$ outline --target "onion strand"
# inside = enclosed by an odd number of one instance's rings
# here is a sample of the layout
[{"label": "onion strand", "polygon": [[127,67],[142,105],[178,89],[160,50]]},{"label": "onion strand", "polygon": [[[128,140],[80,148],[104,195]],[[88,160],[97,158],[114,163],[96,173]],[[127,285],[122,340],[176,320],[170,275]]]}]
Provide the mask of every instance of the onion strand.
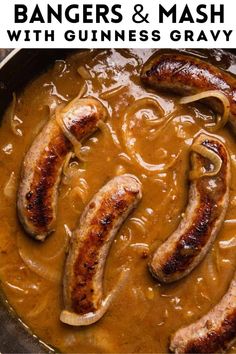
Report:
[{"label": "onion strand", "polygon": [[57,109],[55,113],[56,121],[58,125],[61,129],[63,133],[73,146],[75,155],[79,160],[83,161],[83,157],[81,155],[81,143],[71,134],[67,128],[66,128],[61,115],[60,113],[60,109]]},{"label": "onion strand", "polygon": [[124,85],[120,85],[116,87],[102,93],[99,97],[102,99],[106,100],[112,98],[113,96],[118,95],[122,93],[126,90],[126,86]]},{"label": "onion strand", "polygon": [[226,95],[222,92],[217,90],[210,90],[204,92],[189,96],[181,98],[179,102],[181,103],[179,104],[186,104],[194,102],[202,99],[211,98],[211,97],[216,98],[221,101],[221,102],[223,106],[223,114],[222,116],[218,114],[217,116],[216,123],[213,127],[209,127],[208,125],[207,129],[210,131],[215,131],[219,129],[224,127],[224,126],[227,122],[229,118],[230,110],[230,104],[229,100]]},{"label": "onion strand", "polygon": [[[173,160],[168,164],[163,163],[158,165],[145,162],[140,154],[135,150],[134,145],[134,138],[132,133],[128,127],[128,123],[130,116],[134,115],[136,111],[140,110],[144,106],[151,105],[155,107],[162,118],[148,121],[152,125],[158,125],[162,123],[166,118],[164,115],[164,111],[159,102],[155,99],[151,97],[145,97],[147,98],[142,98],[136,101],[129,107],[125,113],[124,118],[123,126],[122,127],[123,139],[125,143],[126,148],[128,151],[129,155],[136,163],[147,171],[152,172],[164,172],[171,168],[175,164],[177,160],[180,155],[181,151],[178,152],[177,156],[175,156]],[[167,125],[174,117],[171,113],[163,128],[164,129]],[[160,129],[157,133],[159,134]]]},{"label": "onion strand", "polygon": [[207,171],[207,172],[203,169],[190,171],[190,172],[189,176],[190,180],[197,179],[203,177],[209,177],[214,176],[218,174],[222,166],[222,161],[219,155],[210,149],[202,145],[202,141],[201,143],[196,143],[192,145],[191,150],[206,158],[210,160],[210,162],[214,165],[214,169],[211,171]]},{"label": "onion strand", "polygon": [[10,110],[10,119],[11,129],[14,134],[18,136],[22,136],[23,135],[22,131],[17,127],[23,123],[23,121],[15,115],[16,108],[17,102],[17,98],[15,92],[13,94],[12,104]]},{"label": "onion strand", "polygon": [[101,306],[96,312],[92,312],[82,315],[77,314],[73,312],[66,310],[61,311],[60,319],[62,322],[73,326],[85,326],[90,325],[96,322],[102,318],[107,311],[110,306],[111,302],[113,301],[117,294],[121,289],[124,285],[124,284],[127,279],[129,273],[129,269],[123,269],[121,273],[120,278],[117,285],[116,286],[108,296],[101,302]]}]

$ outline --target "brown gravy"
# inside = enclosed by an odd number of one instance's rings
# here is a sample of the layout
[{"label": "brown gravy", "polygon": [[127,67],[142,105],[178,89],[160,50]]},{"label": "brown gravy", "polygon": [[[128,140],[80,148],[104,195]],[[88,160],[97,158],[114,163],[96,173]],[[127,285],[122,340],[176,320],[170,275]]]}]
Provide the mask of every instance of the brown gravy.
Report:
[{"label": "brown gravy", "polygon": [[[235,252],[236,212],[236,148],[235,139],[226,128],[216,132],[227,144],[232,160],[232,175],[230,204],[223,227],[212,249],[202,263],[186,278],[172,285],[162,286],[152,279],[147,269],[147,255],[165,240],[178,224],[187,201],[189,161],[189,150],[193,138],[204,126],[205,121],[212,121],[214,114],[204,106],[179,106],[178,98],[148,91],[140,85],[139,75],[142,64],[155,50],[92,50],[85,53],[75,54],[65,60],[56,61],[54,66],[34,80],[17,96],[15,108],[11,106],[6,113],[0,129],[1,148],[0,153],[0,192],[2,196],[0,207],[0,277],[5,294],[18,315],[36,335],[48,344],[64,352],[76,352],[99,353],[103,352],[164,353],[168,352],[169,337],[175,330],[196,320],[215,305],[225,292],[232,277],[236,264]],[[138,207],[122,227],[113,244],[107,262],[105,276],[105,293],[109,292],[115,286],[123,265],[131,269],[128,281],[119,293],[106,314],[98,323],[85,328],[74,328],[62,324],[58,318],[63,307],[61,280],[66,249],[70,232],[76,227],[80,215],[85,205],[104,183],[114,176],[123,172],[135,174],[143,183],[143,198]],[[57,105],[75,97],[85,81],[77,71],[78,67],[86,67],[87,94],[100,98],[110,113],[107,126],[85,142],[82,151],[85,162],[74,161],[65,173],[60,189],[57,230],[42,244],[35,242],[26,236],[18,221],[16,213],[16,192],[23,156],[39,130]],[[159,114],[154,106],[142,104],[127,121],[128,132],[125,137],[124,117],[127,110],[136,100],[153,96],[160,104],[165,114],[171,114],[172,119],[166,125],[166,120],[157,122],[153,125],[147,122],[158,118]],[[129,140],[142,165],[129,155],[125,138]],[[219,65],[235,68],[235,62],[219,61]],[[221,56],[220,52],[212,52],[212,57]],[[236,346],[231,352],[236,352]]]}]

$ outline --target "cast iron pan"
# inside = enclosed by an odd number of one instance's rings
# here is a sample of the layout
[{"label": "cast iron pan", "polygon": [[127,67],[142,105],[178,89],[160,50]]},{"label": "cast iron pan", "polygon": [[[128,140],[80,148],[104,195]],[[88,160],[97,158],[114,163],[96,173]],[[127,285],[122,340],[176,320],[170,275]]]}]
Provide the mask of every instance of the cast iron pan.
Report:
[{"label": "cast iron pan", "polygon": [[[46,70],[50,64],[52,64],[54,60],[66,57],[73,50],[57,49],[22,49],[12,51],[3,61],[0,65],[0,120],[7,106],[12,99],[12,92],[16,92],[41,72]],[[54,349],[49,347],[39,340],[17,317],[7,303],[7,301],[3,294],[0,294],[0,354],[11,353],[50,353],[54,352]],[[236,55],[236,48],[229,51]]]}]

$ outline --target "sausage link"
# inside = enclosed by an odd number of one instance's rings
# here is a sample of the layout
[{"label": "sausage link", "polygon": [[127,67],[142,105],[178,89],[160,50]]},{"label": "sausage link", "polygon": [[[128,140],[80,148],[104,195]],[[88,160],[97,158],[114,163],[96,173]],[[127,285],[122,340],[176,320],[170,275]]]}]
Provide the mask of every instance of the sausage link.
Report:
[{"label": "sausage link", "polygon": [[[61,178],[62,169],[68,154],[73,148],[72,144],[64,135],[54,115],[34,140],[30,148],[26,154],[23,162],[17,202],[18,216],[26,232],[35,239],[43,241],[47,235],[54,231],[56,223],[56,212],[57,206],[58,188]],[[60,113],[62,122],[67,130],[76,140],[80,141],[87,137],[96,131],[98,122],[106,118],[106,111],[102,104],[96,99],[92,98],[76,98],[63,108]]]},{"label": "sausage link", "polygon": [[80,223],[78,229],[74,232],[69,252],[66,263],[64,278],[64,303],[66,311],[82,316],[88,313],[95,313],[101,305],[103,290],[102,282],[104,271],[105,262],[112,242],[118,230],[127,217],[137,204],[141,198],[141,186],[139,181],[132,175],[125,174],[114,178],[105,185],[94,197],[89,203],[85,209],[80,219]]},{"label": "sausage link", "polygon": [[173,233],[155,252],[149,264],[149,268],[153,276],[163,283],[169,283],[182,278],[191,272],[202,260],[212,245],[222,225],[228,205],[229,201],[230,167],[230,160],[226,149],[221,141],[211,135],[201,134],[195,139],[194,144],[199,145],[205,149],[213,152],[219,156],[222,163],[219,171],[214,175],[207,176],[207,172],[211,171],[211,164],[209,159],[195,152],[191,152],[191,162],[194,171],[204,170],[205,172],[201,177],[192,180],[190,186],[188,204],[183,218],[178,227]]},{"label": "sausage link", "polygon": [[236,339],[236,272],[227,292],[218,304],[208,313],[196,322],[178,330],[173,336],[170,345],[170,350],[176,354],[193,353],[223,353],[232,346]]},{"label": "sausage link", "polygon": [[[214,240],[223,220],[228,203],[228,194],[230,174],[229,159],[227,152],[221,143],[215,139],[215,143],[209,139],[208,146],[218,152],[223,162],[221,170],[217,176],[202,178],[192,183],[190,187],[189,202],[184,218],[178,228],[172,235],[155,253],[150,266],[151,271],[160,281],[169,282],[176,280],[186,275],[199,263],[206,253]],[[236,80],[232,75],[203,60],[190,55],[175,53],[154,54],[143,67],[141,75],[142,82],[152,88],[173,92],[179,95],[191,95],[210,90],[218,90],[224,93],[230,102],[230,113],[229,120],[236,133]],[[176,332],[171,342],[170,349],[177,354],[188,353],[222,353],[232,345],[236,337],[236,274],[227,293],[216,307],[200,320],[193,324]],[[213,99],[208,102],[214,105],[214,110],[221,111],[217,101]],[[194,152],[192,158],[192,164],[196,163],[199,158]],[[203,166],[206,161],[202,158]]]},{"label": "sausage link", "polygon": [[[232,75],[201,59],[190,55],[175,53],[164,53],[162,54],[155,54],[149,58],[142,68],[141,77],[142,82],[151,88],[173,92],[179,95],[190,95],[199,93],[210,90],[218,90],[223,92],[229,100],[231,114],[229,119],[236,132],[236,80]],[[218,112],[220,109],[218,101],[213,99],[208,102],[213,103],[214,107]]]}]

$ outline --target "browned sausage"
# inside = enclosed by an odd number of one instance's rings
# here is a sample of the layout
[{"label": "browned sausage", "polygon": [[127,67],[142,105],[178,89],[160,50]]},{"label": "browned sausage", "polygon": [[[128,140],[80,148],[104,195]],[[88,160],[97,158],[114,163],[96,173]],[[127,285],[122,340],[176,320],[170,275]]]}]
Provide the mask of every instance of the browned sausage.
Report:
[{"label": "browned sausage", "polygon": [[83,325],[89,323],[83,320],[87,314],[97,313],[102,303],[103,288],[102,281],[106,259],[112,242],[118,230],[124,221],[137,204],[141,198],[141,186],[139,181],[132,175],[125,174],[114,178],[105,185],[94,197],[89,203],[85,209],[81,217],[78,229],[74,232],[69,253],[67,258],[64,279],[64,300],[65,310],[61,315],[61,321],[73,325]]},{"label": "browned sausage", "polygon": [[[54,115],[34,140],[23,161],[21,177],[18,193],[17,205],[19,218],[26,232],[34,238],[42,241],[55,229],[58,188],[61,178],[62,169],[67,155],[73,148],[72,143],[66,138]],[[102,104],[96,99],[92,98],[76,98],[63,108],[60,113],[61,119],[65,127],[74,139],[80,141],[94,132],[97,128],[98,122],[105,119],[106,115],[106,111]]]},{"label": "browned sausage", "polygon": [[[211,209],[211,203],[202,204],[195,216],[195,221],[192,217],[197,208],[194,202],[196,196],[193,192],[193,182],[190,188],[190,201],[184,218],[177,230],[164,245],[160,247],[153,259],[150,267],[160,281],[171,281],[179,278],[177,269],[185,275],[193,268],[186,270],[188,266],[188,260],[192,258],[194,267],[202,258],[214,240],[217,230],[212,227],[212,221],[218,212],[218,229],[223,219],[228,202],[229,166],[229,159],[226,150],[220,175],[215,179],[209,177],[205,180],[213,181],[213,202],[217,206],[221,198],[225,198],[225,205],[221,202],[221,208]],[[224,93],[230,102],[230,122],[236,132],[236,79],[228,73],[205,61],[191,55],[179,53],[154,54],[143,67],[141,75],[141,81],[150,87],[175,93],[179,95],[190,95],[212,90],[218,90]],[[184,353],[216,353],[223,352],[232,345],[236,337],[236,275],[228,292],[217,306],[199,321],[185,328],[179,330],[172,339],[170,348],[177,354]],[[187,224],[194,233],[179,238],[186,230]],[[168,261],[166,257],[168,253],[173,247],[175,241],[177,246]],[[212,100],[208,103],[213,103],[216,110],[220,110],[217,101]],[[190,254],[196,245],[196,255]],[[201,180],[195,182],[202,184]],[[226,193],[222,192],[226,187]],[[160,255],[163,250],[164,256]],[[210,195],[207,191],[206,196]],[[198,253],[200,250],[200,259]]]},{"label": "browned sausage", "polygon": [[[191,55],[179,53],[156,53],[144,64],[141,74],[141,79],[143,83],[152,88],[173,92],[179,95],[190,95],[210,90],[218,90],[224,93],[229,100],[231,114],[229,118],[236,132],[236,79],[228,73],[205,61]],[[213,100],[214,106],[218,111],[217,101]]]},{"label": "browned sausage", "polygon": [[232,346],[236,339],[236,274],[235,274],[228,291],[217,305],[207,314],[196,322],[188,326],[177,331],[173,336],[171,341],[170,348],[175,354],[192,353],[223,353]]},{"label": "browned sausage", "polygon": [[[200,134],[195,140],[193,146],[198,146],[203,153],[192,152],[191,157],[192,167],[195,172],[203,170],[201,177],[192,180],[190,186],[188,204],[183,218],[178,227],[173,233],[155,252],[151,260],[149,267],[152,275],[161,282],[167,283],[175,281],[182,278],[191,272],[202,260],[212,245],[222,225],[228,205],[229,199],[230,169],[230,160],[226,149],[223,143],[215,137],[207,134]],[[208,173],[211,169],[212,164],[206,156],[210,153],[213,153],[214,158],[218,158],[221,163],[219,167],[219,171]]]}]

